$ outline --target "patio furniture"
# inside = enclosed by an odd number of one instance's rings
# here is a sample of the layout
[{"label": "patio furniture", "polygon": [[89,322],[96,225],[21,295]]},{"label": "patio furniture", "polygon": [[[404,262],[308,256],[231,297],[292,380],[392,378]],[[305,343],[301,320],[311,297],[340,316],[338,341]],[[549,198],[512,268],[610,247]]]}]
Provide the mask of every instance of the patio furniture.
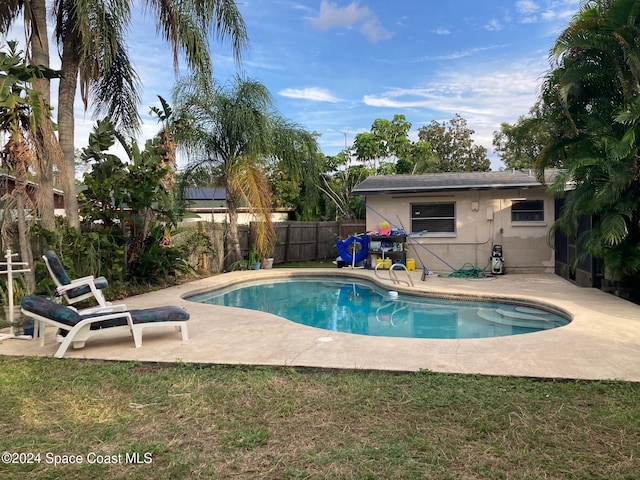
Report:
[{"label": "patio furniture", "polygon": [[69,305],[93,297],[102,308],[108,305],[101,290],[108,286],[108,281],[103,277],[86,276],[73,280],[69,277],[57,255],[54,251],[49,250],[42,257],[46,265],[50,275],[56,286],[56,296],[63,297]]},{"label": "patio furniture", "polygon": [[126,305],[115,305],[104,308],[100,311],[93,309],[91,313],[83,314],[73,307],[61,305],[43,297],[32,295],[21,298],[21,310],[25,315],[34,319],[36,323],[34,333],[40,340],[40,345],[44,346],[45,334],[45,328],[48,324],[62,331],[62,342],[54,356],[61,359],[72,343],[74,348],[83,348],[86,340],[102,331],[115,328],[128,329],[133,336],[135,347],[139,348],[142,343],[142,330],[147,327],[168,326],[181,331],[183,341],[188,341],[188,334],[186,322],[189,318],[189,313],[177,306],[165,306],[136,310],[126,310]]}]

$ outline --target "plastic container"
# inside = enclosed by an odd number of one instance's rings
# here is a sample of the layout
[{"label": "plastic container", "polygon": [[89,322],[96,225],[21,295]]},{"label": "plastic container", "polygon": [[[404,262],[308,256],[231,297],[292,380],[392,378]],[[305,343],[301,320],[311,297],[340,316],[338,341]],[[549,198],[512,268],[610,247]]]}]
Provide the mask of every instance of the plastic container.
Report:
[{"label": "plastic container", "polygon": [[392,260],[389,258],[381,259],[383,258],[377,258],[376,261],[376,265],[378,269],[390,269],[392,264]]},{"label": "plastic container", "polygon": [[415,260],[416,259],[411,258],[407,258],[406,261],[406,266],[407,270],[411,271],[415,270],[415,265],[416,267]]}]

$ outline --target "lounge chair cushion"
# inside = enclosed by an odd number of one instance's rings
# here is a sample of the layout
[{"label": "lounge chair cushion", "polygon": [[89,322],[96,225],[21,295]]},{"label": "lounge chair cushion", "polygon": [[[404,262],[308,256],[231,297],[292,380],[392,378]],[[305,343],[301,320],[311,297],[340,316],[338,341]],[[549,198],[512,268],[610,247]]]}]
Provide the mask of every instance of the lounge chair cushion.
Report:
[{"label": "lounge chair cushion", "polygon": [[[173,321],[185,321],[190,318],[189,313],[183,309],[176,306],[162,306],[136,310],[129,310],[134,324]],[[92,324],[91,329],[107,328],[117,326],[122,326],[127,324],[126,318],[115,318]],[[94,314],[87,317],[93,317],[100,316]]]},{"label": "lounge chair cushion", "polygon": [[[57,255],[54,251],[50,250],[45,253],[46,257],[51,270],[62,286],[63,285],[69,285],[72,281],[68,275]],[[87,285],[86,285],[69,290],[66,293],[69,298],[75,298],[89,293],[92,289]],[[108,286],[108,282],[106,278],[101,276],[94,279],[94,283],[97,289],[103,289]]]},{"label": "lounge chair cushion", "polygon": [[[89,285],[85,285],[85,286],[74,288],[66,292],[69,298],[75,298],[88,293],[91,291],[91,287]],[[94,278],[94,283],[97,289],[103,289],[108,286],[108,282],[105,277],[101,277]]]},{"label": "lounge chair cushion", "polygon": [[72,327],[82,320],[82,316],[75,310],[56,303],[45,298],[33,295],[22,297],[21,302],[21,307],[27,310],[62,324]]},{"label": "lounge chair cushion", "polygon": [[[96,313],[88,315],[81,315],[73,309],[56,303],[42,297],[32,295],[23,297],[21,301],[21,306],[26,310],[50,319],[65,325],[72,327],[85,318],[95,318],[101,315],[109,315],[114,312]],[[129,311],[134,323],[144,323],[174,321],[185,321],[189,319],[189,313],[179,307],[173,306],[162,306],[150,308]],[[98,322],[92,323],[90,328],[94,330],[105,328],[128,325],[125,317],[119,318],[109,319],[102,322]]]},{"label": "lounge chair cushion", "polygon": [[56,253],[49,249],[45,254],[50,267],[53,273],[62,285],[68,285],[71,281],[58,257]]}]

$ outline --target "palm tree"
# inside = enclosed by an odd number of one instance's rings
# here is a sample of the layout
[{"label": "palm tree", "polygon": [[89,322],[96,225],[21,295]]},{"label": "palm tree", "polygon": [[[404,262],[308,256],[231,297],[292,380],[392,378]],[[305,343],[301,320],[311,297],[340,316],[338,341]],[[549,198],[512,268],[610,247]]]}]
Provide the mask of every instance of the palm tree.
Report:
[{"label": "palm tree", "polygon": [[[55,77],[55,72],[43,67],[27,65],[17,48],[15,42],[8,42],[8,52],[0,52],[0,131],[8,134],[8,139],[1,153],[3,163],[15,177],[15,189],[4,198],[5,202],[3,206],[5,213],[15,211],[22,260],[31,263],[32,256],[28,222],[25,210],[35,210],[27,193],[28,169],[32,162],[36,135],[40,128],[39,120],[46,117],[47,113],[40,111],[43,105],[40,93],[29,87],[35,78]],[[33,289],[35,281],[32,271],[26,277],[29,288]],[[6,222],[3,226],[3,238],[6,244],[5,232]],[[12,216],[5,214],[5,220]]]},{"label": "palm tree", "polygon": [[[53,0],[51,13],[56,17],[55,33],[62,56],[62,77],[59,87],[58,122],[61,153],[65,157],[61,162],[62,185],[65,192],[65,209],[69,226],[80,228],[75,188],[74,101],[78,84],[85,109],[91,104],[97,116],[109,115],[118,129],[133,136],[139,129],[138,101],[140,85],[135,71],[128,56],[125,33],[130,28],[132,0],[113,1],[99,0]],[[157,31],[171,46],[177,72],[179,54],[183,53],[188,66],[205,82],[212,77],[209,37],[214,37],[220,40],[230,39],[237,61],[246,45],[247,38],[245,25],[234,0],[144,0],[142,6],[156,21]],[[4,0],[0,5],[0,26],[4,32],[23,12],[29,30],[35,34],[30,37],[33,59],[44,65],[49,65],[40,56],[48,56],[46,25],[43,21],[46,8],[46,0]]]},{"label": "palm tree", "polygon": [[[37,207],[40,214],[41,226],[48,230],[55,230],[53,191],[53,165],[62,163],[62,155],[49,112],[51,102],[50,97],[50,82],[48,77],[33,78],[33,89],[41,93],[40,97],[42,117],[38,121],[40,127],[32,140],[35,166],[39,185]],[[0,31],[6,32],[11,24],[22,14],[24,19],[27,36],[26,56],[30,64],[49,68],[49,47],[47,25],[46,0],[5,0],[0,6]]]},{"label": "palm tree", "polygon": [[317,143],[313,134],[283,118],[274,110],[271,95],[265,86],[253,80],[236,77],[230,84],[203,91],[193,79],[185,79],[177,83],[174,92],[174,105],[179,117],[189,119],[184,123],[190,127],[181,131],[178,140],[181,147],[185,148],[192,158],[183,175],[187,179],[205,168],[214,175],[213,183],[224,186],[226,192],[229,226],[225,241],[229,264],[241,258],[241,252],[238,236],[238,208],[245,206],[263,221],[257,222],[256,249],[261,254],[266,255],[272,247],[275,239],[270,217],[271,207],[271,194],[268,183],[262,168],[264,162],[276,160],[295,178],[302,178],[305,162],[305,157],[313,157],[317,152]]},{"label": "palm tree", "polygon": [[[97,116],[111,115],[117,128],[134,135],[139,127],[138,104],[140,87],[136,73],[129,59],[125,43],[125,33],[130,27],[132,0],[115,2],[102,0],[54,0],[51,12],[56,18],[55,33],[62,56],[62,77],[59,87],[58,116],[60,155],[64,156],[60,161],[62,184],[65,191],[65,210],[69,225],[79,229],[78,207],[75,192],[74,104],[76,90],[79,83],[82,98],[86,110],[91,102]],[[207,80],[211,78],[212,68],[209,47],[209,35],[223,41],[230,38],[237,61],[246,45],[247,39],[245,24],[233,0],[195,0],[187,2],[176,0],[144,0],[141,6],[155,18],[157,30],[171,46],[177,72],[179,53],[184,54],[188,67],[198,74],[199,78]],[[31,33],[29,42],[33,60],[48,66],[48,48],[45,16],[46,0],[3,0],[0,4],[0,27],[3,32],[22,14]],[[42,173],[45,183],[52,166],[43,164]],[[44,101],[48,99],[49,85],[37,86],[45,92]],[[45,141],[51,141],[51,136],[44,136]]]},{"label": "palm tree", "polygon": [[156,135],[158,143],[156,148],[158,153],[162,159],[161,168],[168,171],[162,181],[164,187],[168,192],[175,184],[175,174],[177,169],[176,150],[176,145],[174,137],[174,131],[179,121],[173,119],[173,110],[169,104],[163,97],[158,96],[162,108],[152,106],[150,112],[158,117],[158,120],[161,125],[161,129]]},{"label": "palm tree", "polygon": [[538,167],[542,169],[560,160],[565,170],[551,187],[559,197],[565,192],[569,183],[575,184],[555,227],[575,234],[580,216],[592,216],[599,220],[591,231],[579,239],[585,251],[602,260],[613,278],[639,279],[640,267],[640,47],[637,41],[640,36],[640,4],[635,0],[602,0],[585,4],[558,39],[552,51],[555,65],[548,75],[543,86],[542,97],[553,138],[543,151],[538,161]]},{"label": "palm tree", "polygon": [[[151,106],[150,113],[156,115],[161,126],[160,131],[156,134],[154,148],[156,152],[161,158],[161,162],[158,168],[166,172],[160,182],[164,192],[166,192],[167,203],[171,204],[172,209],[175,203],[175,189],[177,165],[175,134],[181,127],[181,120],[174,117],[172,106],[162,97],[158,96],[162,108]],[[161,246],[171,246],[173,243],[171,237],[171,222],[165,222],[164,232],[161,242]]]}]

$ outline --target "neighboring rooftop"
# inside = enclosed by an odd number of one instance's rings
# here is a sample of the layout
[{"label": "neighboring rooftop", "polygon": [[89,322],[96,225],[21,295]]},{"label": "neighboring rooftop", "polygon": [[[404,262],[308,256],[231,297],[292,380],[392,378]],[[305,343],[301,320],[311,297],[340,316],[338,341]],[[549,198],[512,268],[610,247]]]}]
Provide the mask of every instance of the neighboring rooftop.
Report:
[{"label": "neighboring rooftop", "polygon": [[186,199],[195,201],[200,200],[226,200],[226,192],[224,188],[220,187],[189,187],[185,189],[184,198]]},{"label": "neighboring rooftop", "polygon": [[[364,195],[396,193],[416,193],[436,191],[494,189],[531,188],[538,187],[542,185],[538,179],[534,170],[524,171],[511,171],[467,172],[423,174],[419,175],[378,175],[369,177],[352,189],[352,194]],[[554,169],[545,170],[545,182],[550,183],[559,171]]]}]

